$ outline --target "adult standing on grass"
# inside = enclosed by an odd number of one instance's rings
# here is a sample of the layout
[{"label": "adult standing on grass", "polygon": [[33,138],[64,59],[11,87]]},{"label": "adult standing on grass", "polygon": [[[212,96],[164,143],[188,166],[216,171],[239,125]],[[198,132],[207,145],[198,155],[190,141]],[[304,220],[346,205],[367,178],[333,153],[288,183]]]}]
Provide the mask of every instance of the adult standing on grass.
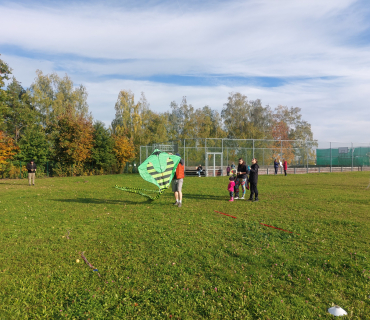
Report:
[{"label": "adult standing on grass", "polygon": [[259,166],[257,162],[258,162],[256,158],[253,158],[252,161],[252,165],[250,169],[250,175],[249,179],[250,183],[250,198],[247,200],[252,201],[253,201],[253,195],[255,195],[255,201],[259,201],[258,196],[257,184],[258,180],[258,172]]},{"label": "adult standing on grass", "polygon": [[35,175],[37,167],[33,159],[28,163],[27,162],[26,168],[28,171],[28,178],[29,186],[31,186],[31,182],[34,187],[35,183]]},{"label": "adult standing on grass", "polygon": [[284,158],[283,161],[283,165],[285,177],[287,174],[287,162]]},{"label": "adult standing on grass", "polygon": [[227,172],[227,176],[231,175],[230,174],[231,169],[230,165],[228,165],[226,170]]},{"label": "adult standing on grass", "polygon": [[274,161],[274,165],[275,175],[277,175],[278,171],[279,163],[276,158]]},{"label": "adult standing on grass", "polygon": [[[174,177],[172,181],[172,190],[174,193],[175,198],[176,202],[175,201],[174,205],[180,207],[182,206],[182,189],[184,176],[184,161],[181,157],[181,159],[176,169],[176,171]],[[180,154],[175,154],[180,157]]]},{"label": "adult standing on grass", "polygon": [[242,190],[242,196],[240,199],[244,199],[246,191],[246,184],[248,187],[247,180],[248,169],[246,165],[246,164],[242,158],[240,158],[237,170],[237,178],[235,184],[235,191],[236,191],[235,195],[235,199],[239,199],[239,187],[241,184]]}]

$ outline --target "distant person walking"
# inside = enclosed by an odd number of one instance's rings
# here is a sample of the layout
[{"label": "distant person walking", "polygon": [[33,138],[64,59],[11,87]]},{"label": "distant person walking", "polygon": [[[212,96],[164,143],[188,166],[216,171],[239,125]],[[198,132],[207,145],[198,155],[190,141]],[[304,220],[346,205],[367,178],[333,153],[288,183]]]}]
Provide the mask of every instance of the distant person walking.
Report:
[{"label": "distant person walking", "polygon": [[[184,160],[181,158],[180,162],[177,167],[176,170],[174,177],[172,181],[172,190],[174,193],[175,198],[176,202],[173,204],[179,207],[183,206],[182,205],[182,190],[184,175],[185,177],[184,170]],[[181,156],[177,152],[176,156]]]},{"label": "distant person walking", "polygon": [[230,165],[228,165],[226,170],[227,172],[227,176],[231,175],[230,174],[231,169]]},{"label": "distant person walking", "polygon": [[237,170],[237,178],[235,184],[235,199],[239,199],[239,187],[240,185],[242,188],[242,196],[240,199],[244,199],[246,191],[246,186],[248,186],[247,175],[249,172],[246,164],[242,158],[240,158]]},{"label": "distant person walking", "polygon": [[283,165],[285,177],[287,174],[287,162],[284,158],[283,161]]},{"label": "distant person walking", "polygon": [[34,187],[35,183],[35,175],[37,167],[33,159],[26,165],[26,169],[28,170],[28,178],[29,186],[31,186],[31,182]]},{"label": "distant person walking", "polygon": [[247,200],[252,201],[253,201],[253,195],[255,195],[255,201],[259,201],[258,196],[257,184],[258,180],[258,172],[259,166],[257,162],[258,162],[256,158],[253,158],[252,161],[252,165],[250,169],[250,174],[249,178],[250,184],[250,198]]},{"label": "distant person walking", "polygon": [[276,158],[274,161],[274,165],[275,175],[277,175],[278,171],[279,163]]}]

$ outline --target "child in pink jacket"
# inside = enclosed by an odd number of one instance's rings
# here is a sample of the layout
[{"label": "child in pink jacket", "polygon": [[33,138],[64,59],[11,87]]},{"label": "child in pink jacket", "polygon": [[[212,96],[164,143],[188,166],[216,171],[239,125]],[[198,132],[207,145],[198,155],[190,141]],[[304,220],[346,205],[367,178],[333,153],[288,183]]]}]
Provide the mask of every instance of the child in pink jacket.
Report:
[{"label": "child in pink jacket", "polygon": [[235,183],[234,180],[235,180],[234,176],[231,176],[229,179],[228,190],[230,194],[230,200],[228,201],[234,201],[234,196],[233,198],[234,192]]}]

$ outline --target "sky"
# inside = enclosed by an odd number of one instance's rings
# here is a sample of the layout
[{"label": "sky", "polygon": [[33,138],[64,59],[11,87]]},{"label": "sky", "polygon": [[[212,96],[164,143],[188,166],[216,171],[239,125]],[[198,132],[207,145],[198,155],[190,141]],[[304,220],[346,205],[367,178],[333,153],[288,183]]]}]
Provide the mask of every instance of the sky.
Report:
[{"label": "sky", "polygon": [[230,92],[240,92],[252,100],[260,99],[263,105],[274,108],[279,105],[301,108],[302,118],[311,124],[314,138],[320,141],[370,143],[370,2],[366,0],[265,0],[223,1],[217,0],[125,1],[39,1],[0,1],[0,58],[10,65],[17,80],[26,88],[33,83],[38,68],[45,74],[56,72],[60,75],[68,74],[76,85],[84,85],[89,93],[88,103],[95,120],[99,120],[109,125],[115,116],[114,106],[120,90],[131,90],[138,101],[143,91],[152,110],[159,112],[169,111],[171,101],[181,102],[183,95],[195,109],[207,105],[221,113]]}]

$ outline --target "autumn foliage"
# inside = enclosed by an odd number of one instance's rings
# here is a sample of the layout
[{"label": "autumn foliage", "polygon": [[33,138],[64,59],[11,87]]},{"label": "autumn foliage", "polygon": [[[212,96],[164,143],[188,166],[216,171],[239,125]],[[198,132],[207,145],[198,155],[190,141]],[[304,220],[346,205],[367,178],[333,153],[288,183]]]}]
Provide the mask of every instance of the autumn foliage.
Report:
[{"label": "autumn foliage", "polygon": [[118,136],[114,136],[115,144],[113,150],[115,152],[116,158],[121,168],[124,166],[127,161],[129,161],[135,157],[134,146],[134,145],[131,140],[129,140],[126,136],[120,135]]},{"label": "autumn foliage", "polygon": [[77,165],[87,160],[91,155],[91,151],[93,144],[93,125],[91,120],[83,115],[73,116],[69,113],[59,116],[55,128],[56,135],[55,142],[55,157],[61,162],[69,165],[73,164]]},{"label": "autumn foliage", "polygon": [[18,147],[14,145],[13,140],[5,135],[4,132],[0,131],[0,164],[6,164],[6,160],[11,159],[17,152],[19,148]]}]

